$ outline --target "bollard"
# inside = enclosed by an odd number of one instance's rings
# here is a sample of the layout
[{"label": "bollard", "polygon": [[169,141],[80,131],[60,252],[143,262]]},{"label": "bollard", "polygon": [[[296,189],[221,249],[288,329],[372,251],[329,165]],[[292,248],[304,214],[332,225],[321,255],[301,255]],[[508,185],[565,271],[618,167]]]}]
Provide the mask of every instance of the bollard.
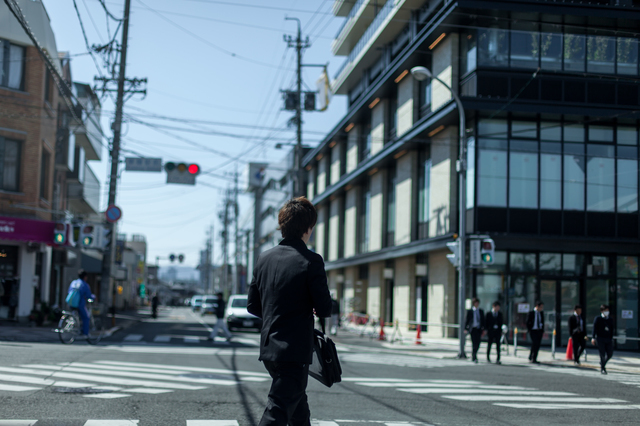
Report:
[{"label": "bollard", "polygon": [[552,335],[552,358],[555,359],[556,347],[556,329],[554,328]]},{"label": "bollard", "polygon": [[518,329],[517,326],[514,330],[514,356],[518,357],[517,356],[518,340]]}]

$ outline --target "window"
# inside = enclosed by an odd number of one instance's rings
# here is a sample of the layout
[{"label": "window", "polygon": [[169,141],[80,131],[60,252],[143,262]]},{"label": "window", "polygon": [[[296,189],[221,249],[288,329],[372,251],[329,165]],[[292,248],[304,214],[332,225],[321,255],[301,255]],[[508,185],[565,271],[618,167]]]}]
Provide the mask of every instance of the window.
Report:
[{"label": "window", "polygon": [[8,191],[19,191],[19,182],[21,146],[20,142],[0,137],[0,189]]},{"label": "window", "polygon": [[45,73],[44,96],[45,101],[49,102],[50,104],[52,101],[51,80],[51,75],[49,69],[47,68]]},{"label": "window", "polygon": [[595,125],[589,125],[588,133],[588,137],[589,141],[604,142],[608,142],[612,143],[614,139],[614,131],[613,127],[609,126]]},{"label": "window", "polygon": [[618,169],[616,174],[617,180],[617,211],[625,213],[638,212],[638,161],[629,159],[617,159],[617,165]]},{"label": "window", "polygon": [[557,210],[561,209],[562,184],[562,177],[561,144],[557,143],[541,142],[540,167],[540,208],[544,209]]},{"label": "window", "polygon": [[585,35],[569,34],[565,34],[564,39],[564,69],[568,71],[577,71],[584,72],[585,68]]},{"label": "window", "polygon": [[508,30],[493,28],[488,28],[478,30],[478,61],[480,65],[495,66],[508,66],[508,60],[509,34]]},{"label": "window", "polygon": [[40,197],[43,199],[48,200],[49,173],[49,169],[50,155],[48,152],[43,149],[41,159],[41,167],[40,174],[41,172],[40,181]]},{"label": "window", "polygon": [[564,142],[577,142],[582,143],[585,139],[585,133],[584,124],[564,124],[563,128],[564,130]]},{"label": "window", "polygon": [[619,37],[617,40],[617,73],[627,75],[638,75],[638,40],[635,39]]},{"label": "window", "polygon": [[540,67],[545,70],[561,70],[562,66],[562,34],[542,32],[540,38],[540,42],[541,60]]},{"label": "window", "polygon": [[0,40],[0,86],[7,87],[18,90],[23,90],[24,78],[24,55],[25,49],[20,46],[12,44],[4,40]]},{"label": "window", "polygon": [[368,183],[362,186],[359,214],[359,253],[365,253],[369,251],[370,227],[370,220],[369,222],[370,212],[371,195],[369,183]]},{"label": "window", "polygon": [[428,233],[430,213],[429,196],[430,198],[430,185],[431,161],[428,152],[424,151],[421,153],[420,164],[419,177],[418,224],[418,238],[421,239],[428,238]]},{"label": "window", "polygon": [[510,146],[509,189],[509,206],[517,208],[538,208],[538,163],[537,142],[512,140]]},{"label": "window", "polygon": [[635,127],[618,126],[617,129],[617,143],[623,145],[637,145],[637,131]]},{"label": "window", "polygon": [[389,126],[388,137],[388,141],[392,141],[396,139],[397,115],[398,104],[397,97],[397,93],[393,93],[389,100],[389,104],[388,102],[389,107],[388,120]]},{"label": "window", "polygon": [[614,147],[601,145],[589,145],[587,148],[588,155],[587,160],[587,210],[592,211],[604,211],[613,212],[615,208],[615,174]]},{"label": "window", "polygon": [[506,140],[488,139],[478,139],[478,206],[501,207],[507,207],[507,163]]},{"label": "window", "polygon": [[396,175],[396,168],[391,166],[388,170],[387,183],[387,193],[386,236],[386,246],[389,247],[394,245],[395,241],[395,224],[396,208],[395,204],[396,198],[396,184],[397,180]]},{"label": "window", "polygon": [[584,210],[584,202],[585,169],[586,168],[584,155],[570,154],[564,154],[564,192],[564,210]]},{"label": "window", "polygon": [[615,53],[615,37],[597,36],[588,36],[587,43],[587,71],[597,73],[614,73],[616,51]]},{"label": "window", "polygon": [[462,75],[475,70],[477,66],[477,41],[476,37],[475,32],[472,33],[462,34],[461,41],[462,46],[461,47],[462,52],[461,55],[461,71]]},{"label": "window", "polygon": [[510,53],[511,67],[526,68],[537,68],[540,49],[540,34],[536,31],[529,30],[525,31],[514,31],[511,32],[511,48]]}]

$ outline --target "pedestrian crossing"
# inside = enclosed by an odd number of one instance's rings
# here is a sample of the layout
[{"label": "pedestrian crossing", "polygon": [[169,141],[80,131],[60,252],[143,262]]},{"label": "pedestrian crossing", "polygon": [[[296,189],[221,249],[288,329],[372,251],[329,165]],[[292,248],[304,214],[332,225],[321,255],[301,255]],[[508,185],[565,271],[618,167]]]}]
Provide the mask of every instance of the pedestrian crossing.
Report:
[{"label": "pedestrian crossing", "polygon": [[[311,426],[352,426],[365,425],[388,426],[434,426],[423,422],[390,421],[372,420],[348,420],[344,419],[332,420],[317,420],[315,419],[311,421]],[[140,420],[124,419],[120,420],[114,419],[101,420],[91,419],[85,421],[81,426],[142,426],[146,423]],[[183,424],[186,426],[240,426],[239,420],[185,420]],[[13,420],[0,420],[0,426],[38,426],[38,420],[24,420],[17,419]],[[49,420],[43,420],[43,424],[51,424]]]},{"label": "pedestrian crossing", "polygon": [[264,373],[237,371],[222,369],[177,366],[160,364],[107,361],[98,361],[94,362],[75,362],[55,364],[26,364],[9,367],[0,366],[0,392],[28,392],[46,389],[54,392],[82,394],[83,397],[98,399],[112,399],[130,397],[135,394],[161,394],[179,391],[189,391],[206,389],[213,386],[232,386],[242,384],[248,384],[270,380],[269,374]]},{"label": "pedestrian crossing", "polygon": [[468,366],[468,363],[463,364],[458,360],[451,360],[430,358],[418,356],[380,353],[343,353],[342,348],[338,347],[341,362],[349,362],[365,364],[391,365],[400,367],[429,368],[452,367]]},{"label": "pedestrian crossing", "polygon": [[531,387],[527,387],[507,385],[494,385],[472,380],[427,380],[342,378],[346,382],[352,382],[360,386],[378,388],[394,388],[399,391],[456,401],[487,403],[501,407],[520,409],[531,409],[548,410],[565,409],[588,410],[631,410],[640,409],[640,404],[634,404],[622,399],[610,398],[587,397],[573,392],[553,391],[546,391]]},{"label": "pedestrian crossing", "polygon": [[[122,342],[126,344],[142,344],[153,343],[157,344],[161,343],[168,344],[184,344],[188,345],[207,344],[211,344],[211,342],[208,335],[204,336],[196,335],[173,335],[163,334],[150,336],[146,336],[142,334],[128,334],[122,338]],[[259,342],[257,338],[234,336],[232,340],[228,343],[226,339],[217,338],[215,342],[216,345],[222,344],[231,346],[236,345],[255,347],[259,347]]]},{"label": "pedestrian crossing", "polygon": [[640,374],[634,374],[610,372],[606,375],[601,375],[598,369],[584,368],[555,368],[544,366],[535,366],[530,368],[541,371],[554,373],[567,374],[582,377],[599,378],[604,380],[613,381],[623,384],[640,388]]}]

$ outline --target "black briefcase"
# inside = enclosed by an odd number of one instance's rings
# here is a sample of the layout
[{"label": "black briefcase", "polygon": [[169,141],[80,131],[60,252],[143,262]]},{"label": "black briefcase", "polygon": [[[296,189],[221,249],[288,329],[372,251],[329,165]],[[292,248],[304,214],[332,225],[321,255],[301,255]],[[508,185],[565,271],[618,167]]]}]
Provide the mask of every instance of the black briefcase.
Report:
[{"label": "black briefcase", "polygon": [[336,348],[334,342],[321,331],[314,329],[313,360],[309,367],[309,375],[329,388],[335,383],[340,383],[342,372]]}]

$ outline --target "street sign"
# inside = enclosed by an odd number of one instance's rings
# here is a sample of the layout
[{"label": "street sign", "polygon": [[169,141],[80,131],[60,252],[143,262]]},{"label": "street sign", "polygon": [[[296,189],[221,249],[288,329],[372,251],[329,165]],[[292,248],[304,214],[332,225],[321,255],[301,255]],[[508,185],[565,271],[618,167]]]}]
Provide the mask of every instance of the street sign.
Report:
[{"label": "street sign", "polygon": [[482,260],[481,259],[481,241],[472,239],[470,242],[470,254],[469,252],[470,260],[470,266],[477,266],[481,265]]},{"label": "street sign", "polygon": [[105,212],[106,220],[111,223],[114,223],[118,221],[122,216],[122,212],[120,208],[114,205],[110,205]]},{"label": "street sign", "polygon": [[125,160],[125,170],[128,171],[151,172],[162,172],[162,158],[150,158],[130,157],[126,157]]}]

